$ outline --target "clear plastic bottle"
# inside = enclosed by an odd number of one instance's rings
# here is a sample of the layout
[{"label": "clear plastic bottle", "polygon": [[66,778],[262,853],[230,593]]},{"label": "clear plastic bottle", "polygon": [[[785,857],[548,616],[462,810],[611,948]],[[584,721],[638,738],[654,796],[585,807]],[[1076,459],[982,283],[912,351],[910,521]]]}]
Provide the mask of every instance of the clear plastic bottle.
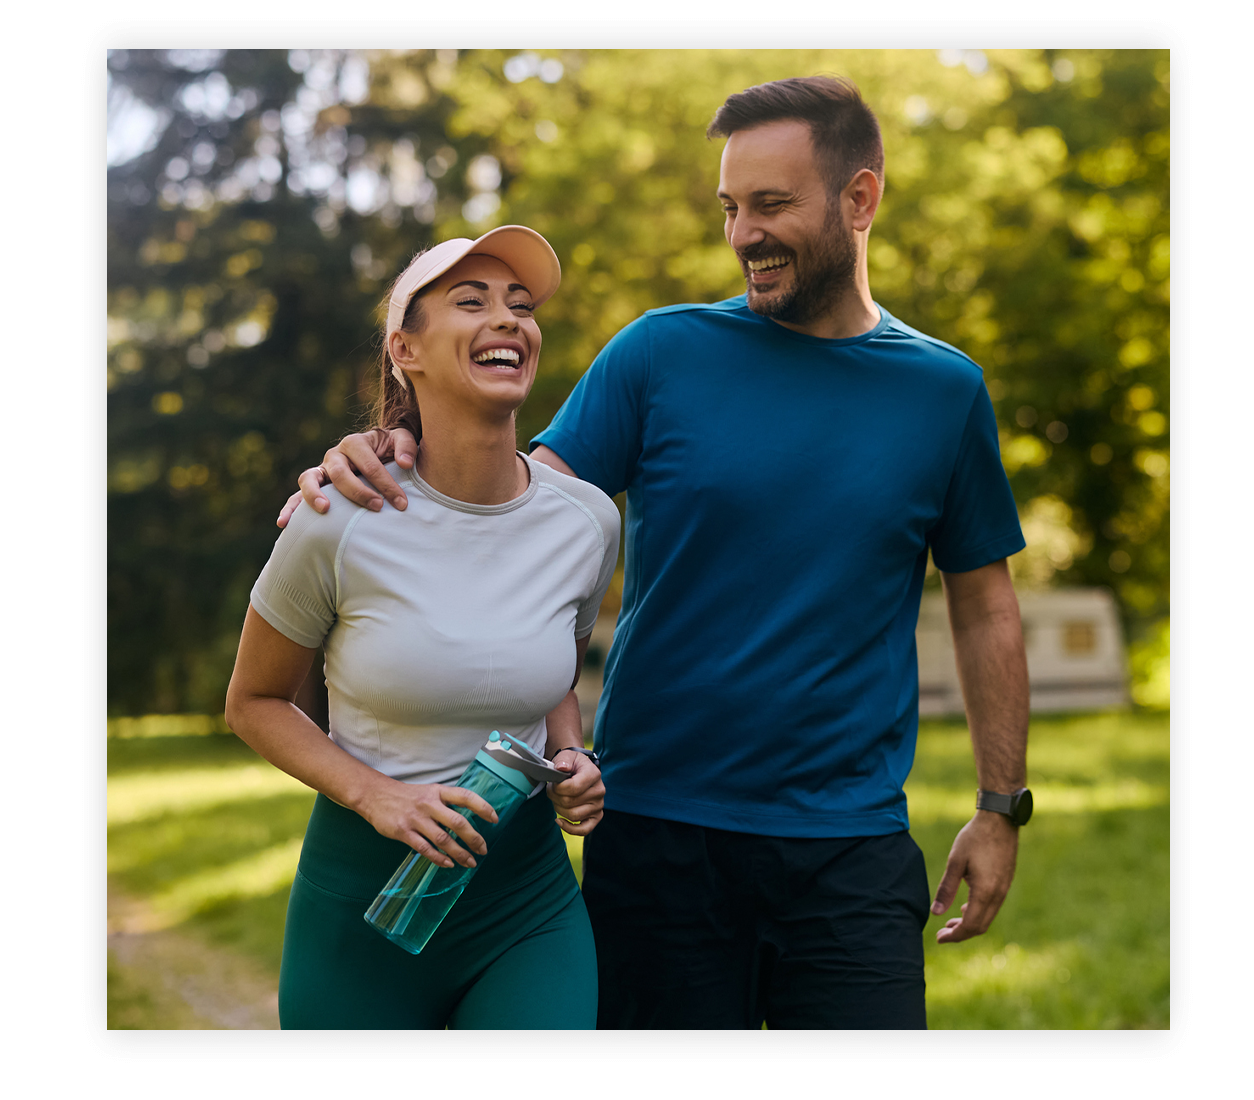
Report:
[{"label": "clear plastic bottle", "polygon": [[[425,856],[413,851],[401,864],[364,915],[368,924],[413,955],[419,953],[445,918],[486,856],[476,856],[476,868],[455,864],[451,869],[438,866]],[[539,783],[567,778],[523,744],[503,739],[499,731],[493,731],[486,745],[479,752],[455,785],[482,796],[499,815],[495,825],[475,816],[474,825],[491,852],[492,843]],[[469,819],[473,811],[458,806],[457,810]]]}]

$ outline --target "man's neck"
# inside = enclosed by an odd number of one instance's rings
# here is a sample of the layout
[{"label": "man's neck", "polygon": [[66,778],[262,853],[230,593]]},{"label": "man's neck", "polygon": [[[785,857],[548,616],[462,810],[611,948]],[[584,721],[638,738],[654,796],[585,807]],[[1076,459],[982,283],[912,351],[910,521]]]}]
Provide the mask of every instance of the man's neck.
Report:
[{"label": "man's neck", "polygon": [[867,281],[860,277],[851,288],[820,315],[804,323],[782,321],[772,318],[777,324],[804,335],[825,339],[848,339],[863,335],[876,327],[881,322],[881,312],[874,302]]}]

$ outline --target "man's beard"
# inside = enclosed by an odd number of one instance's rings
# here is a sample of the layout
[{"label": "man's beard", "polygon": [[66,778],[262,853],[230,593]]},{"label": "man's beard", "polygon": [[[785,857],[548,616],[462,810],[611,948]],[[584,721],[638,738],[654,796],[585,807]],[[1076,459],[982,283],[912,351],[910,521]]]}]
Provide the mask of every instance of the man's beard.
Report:
[{"label": "man's beard", "polygon": [[[819,240],[804,254],[794,252],[792,262],[794,273],[792,287],[771,299],[755,294],[747,274],[748,304],[754,312],[774,320],[796,324],[808,324],[826,312],[853,287],[857,266],[857,247],[852,234],[846,232],[837,212],[829,210]],[[746,260],[764,258],[779,254],[779,246],[764,243],[744,250],[740,255]]]}]

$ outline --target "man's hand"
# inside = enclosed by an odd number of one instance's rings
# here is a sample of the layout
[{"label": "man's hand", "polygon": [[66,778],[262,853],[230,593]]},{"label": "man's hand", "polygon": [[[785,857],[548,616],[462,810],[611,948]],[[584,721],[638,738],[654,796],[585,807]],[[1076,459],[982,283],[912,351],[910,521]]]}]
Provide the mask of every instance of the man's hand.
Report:
[{"label": "man's hand", "polygon": [[[292,495],[279,514],[277,525],[284,528],[302,499],[320,513],[325,513],[331,503],[319,490],[328,478],[348,500],[374,511],[382,509],[384,496],[399,511],[407,507],[406,496],[382,464],[392,458],[403,468],[413,468],[418,445],[412,434],[403,427],[388,431],[377,429],[347,436],[334,448],[326,452],[321,466],[305,470],[298,478],[299,492]],[[372,491],[370,484],[384,495]]]},{"label": "man's hand", "polygon": [[952,848],[930,912],[937,915],[945,912],[952,905],[961,881],[965,879],[968,885],[968,901],[961,906],[962,917],[950,919],[937,933],[936,940],[939,944],[959,942],[984,933],[988,929],[1001,906],[1013,880],[1018,846],[1018,828],[1003,815],[989,811],[977,811],[975,816],[960,830]]}]

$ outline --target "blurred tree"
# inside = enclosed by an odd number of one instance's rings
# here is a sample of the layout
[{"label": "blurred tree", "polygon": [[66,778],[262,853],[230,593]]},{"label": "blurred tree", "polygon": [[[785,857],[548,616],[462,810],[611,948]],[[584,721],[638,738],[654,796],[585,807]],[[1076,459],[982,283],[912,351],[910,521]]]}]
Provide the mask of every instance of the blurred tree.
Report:
[{"label": "blurred tree", "polygon": [[729,92],[783,76],[828,72],[852,77],[882,120],[888,180],[869,255],[875,297],[906,322],[964,349],[984,367],[1002,428],[1003,453],[1031,547],[1013,563],[1019,584],[1110,584],[1134,625],[1167,612],[1168,360],[1168,56],[1166,51],[481,51],[179,53],[111,55],[111,119],[150,110],[155,146],[110,168],[110,701],[119,710],[215,707],[221,698],[248,592],[274,538],[273,516],[300,471],[346,428],[372,390],[374,309],[391,278],[418,245],[518,221],[546,233],[563,263],[564,287],[539,317],[546,337],[540,378],[519,419],[520,442],[544,427],[601,345],[643,310],[684,300],[715,300],[744,291],[715,198],[721,143],[704,140],[707,121]]},{"label": "blurred tree", "polygon": [[[1035,548],[1019,564],[1020,580],[1111,585],[1136,632],[1146,620],[1166,614],[1168,603],[1169,138],[1168,61],[1166,51],[992,52],[975,83],[987,87],[982,108],[973,96],[919,115],[929,166],[915,204],[892,203],[886,237],[899,256],[873,252],[879,274],[895,275],[904,309],[929,331],[960,346],[986,367],[1003,430],[1003,457]],[[957,144],[943,134],[946,128],[964,136]]]},{"label": "blurred tree", "polygon": [[[347,52],[215,51],[114,51],[108,59],[113,162],[108,171],[109,702],[112,713],[221,709],[250,588],[275,541],[274,517],[301,470],[352,425],[371,386],[376,308],[390,278],[465,198],[464,165],[474,153],[473,143],[450,144],[443,127],[452,103],[438,88],[453,66],[451,56],[422,51],[372,84],[368,57]],[[126,159],[125,139],[138,129],[148,147]]]}]

